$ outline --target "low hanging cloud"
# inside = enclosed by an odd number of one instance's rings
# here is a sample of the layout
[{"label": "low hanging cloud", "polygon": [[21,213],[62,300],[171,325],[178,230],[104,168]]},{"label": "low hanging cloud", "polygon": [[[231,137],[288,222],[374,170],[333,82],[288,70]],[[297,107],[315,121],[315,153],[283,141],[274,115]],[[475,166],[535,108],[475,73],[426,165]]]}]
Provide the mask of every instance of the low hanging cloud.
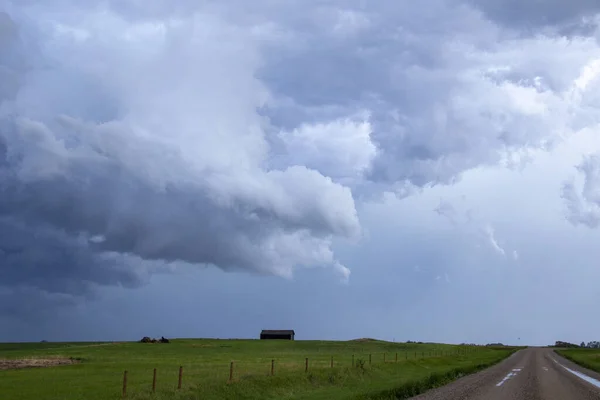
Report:
[{"label": "low hanging cloud", "polygon": [[[265,123],[256,111],[269,95],[267,89],[252,75],[258,66],[257,49],[240,33],[215,17],[198,15],[188,22],[130,26],[115,13],[106,18],[99,14],[90,16],[91,22],[106,22],[115,30],[110,33],[91,24],[85,27],[53,27],[51,39],[38,38],[39,53],[28,55],[18,24],[2,13],[2,53],[9,62],[23,57],[23,63],[3,63],[7,75],[22,78],[17,88],[3,86],[0,143],[0,232],[0,282],[6,286],[33,287],[54,293],[83,294],[92,286],[120,284],[131,287],[143,283],[153,264],[141,261],[183,262],[214,265],[226,270],[246,270],[258,273],[290,276],[294,267],[330,265],[347,278],[348,270],[336,260],[330,248],[332,236],[355,237],[361,232],[351,191],[315,170],[298,164],[267,170],[261,167],[268,157],[269,148],[265,136]],[[193,26],[203,26],[207,32],[194,32]]]},{"label": "low hanging cloud", "polygon": [[600,48],[593,37],[527,36],[498,23],[500,14],[453,0],[429,0],[425,3],[354,2],[202,2],[134,1],[0,0],[0,73],[0,286],[85,296],[96,285],[138,286],[170,262],[212,266],[226,270],[290,276],[297,267],[329,266],[347,280],[350,271],[337,260],[331,246],[334,238],[359,238],[362,231],[354,202],[367,191],[391,191],[405,184],[420,188],[457,181],[465,171],[485,165],[496,165],[532,150],[551,148],[562,136],[599,122],[596,110]]}]

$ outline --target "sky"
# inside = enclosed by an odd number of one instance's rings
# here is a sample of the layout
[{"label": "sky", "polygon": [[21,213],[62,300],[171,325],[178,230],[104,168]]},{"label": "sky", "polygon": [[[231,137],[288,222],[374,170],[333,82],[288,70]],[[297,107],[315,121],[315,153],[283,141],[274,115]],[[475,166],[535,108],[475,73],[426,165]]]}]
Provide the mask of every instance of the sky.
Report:
[{"label": "sky", "polygon": [[178,1],[156,0],[0,0],[0,341],[137,340],[143,336],[257,338],[261,329],[295,329],[297,339],[348,339],[371,337],[386,340],[546,345],[558,340],[575,342],[599,340],[600,320],[596,317],[600,293],[600,5],[597,1],[403,0]]}]

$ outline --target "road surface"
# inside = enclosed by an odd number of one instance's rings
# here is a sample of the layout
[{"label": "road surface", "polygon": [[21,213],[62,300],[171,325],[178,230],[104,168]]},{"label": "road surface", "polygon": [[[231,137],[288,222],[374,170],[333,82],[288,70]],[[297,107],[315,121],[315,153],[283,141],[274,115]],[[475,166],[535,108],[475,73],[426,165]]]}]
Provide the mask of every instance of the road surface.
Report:
[{"label": "road surface", "polygon": [[548,348],[529,348],[517,352],[497,365],[475,374],[464,377],[446,386],[436,389],[412,398],[416,400],[593,400],[600,400],[600,374],[583,368],[561,357]]}]

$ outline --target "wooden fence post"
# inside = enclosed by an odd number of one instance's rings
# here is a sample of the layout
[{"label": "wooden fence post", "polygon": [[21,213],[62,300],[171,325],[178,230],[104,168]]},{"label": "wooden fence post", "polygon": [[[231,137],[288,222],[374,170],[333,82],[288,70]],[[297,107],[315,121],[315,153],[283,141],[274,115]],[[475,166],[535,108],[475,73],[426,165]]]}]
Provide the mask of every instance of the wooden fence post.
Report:
[{"label": "wooden fence post", "polygon": [[372,354],[369,354],[369,363],[371,366],[372,360]]},{"label": "wooden fence post", "polygon": [[234,361],[231,361],[230,365],[229,378],[229,379],[230,384],[233,380],[234,365]]},{"label": "wooden fence post", "polygon": [[181,389],[182,385],[182,380],[183,368],[181,365],[179,369],[178,385],[178,389]]},{"label": "wooden fence post", "polygon": [[123,376],[122,396],[124,398],[126,397],[127,393],[127,376],[128,372],[129,371],[125,370]]},{"label": "wooden fence post", "polygon": [[398,360],[398,354],[396,351],[395,356],[395,362],[399,361]]},{"label": "wooden fence post", "polygon": [[331,356],[331,368],[335,367],[334,366],[334,358],[335,357]]},{"label": "wooden fence post", "polygon": [[305,372],[308,372],[309,362],[308,356],[305,360]]},{"label": "wooden fence post", "polygon": [[276,360],[272,359],[271,364],[271,376],[275,375],[274,374],[274,369],[275,361]]},{"label": "wooden fence post", "polygon": [[157,370],[158,369],[154,368],[153,373],[152,390],[153,394],[156,390],[156,386]]}]

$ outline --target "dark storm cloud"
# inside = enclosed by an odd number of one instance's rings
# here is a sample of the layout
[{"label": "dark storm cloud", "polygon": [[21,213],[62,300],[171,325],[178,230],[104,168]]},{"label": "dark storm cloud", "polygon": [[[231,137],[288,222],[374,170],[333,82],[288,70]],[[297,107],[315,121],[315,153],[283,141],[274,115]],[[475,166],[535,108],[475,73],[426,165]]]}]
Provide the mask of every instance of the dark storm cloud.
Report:
[{"label": "dark storm cloud", "polygon": [[487,17],[501,24],[520,29],[530,30],[534,30],[544,26],[562,26],[576,24],[580,24],[586,19],[592,17],[600,13],[600,2],[593,0],[575,0],[571,1],[555,0],[529,0],[525,1],[513,0],[468,0],[468,2],[477,8],[482,10]]},{"label": "dark storm cloud", "polygon": [[594,122],[594,100],[583,72],[600,53],[594,40],[546,36],[524,39],[469,5],[442,0],[387,2],[198,2],[73,1],[0,1],[8,12],[0,15],[0,286],[17,293],[33,289],[50,295],[87,296],[99,285],[134,287],[145,283],[153,272],[181,265],[211,265],[227,270],[289,277],[297,267],[329,266],[347,279],[350,271],[337,260],[331,245],[336,238],[359,238],[361,231],[354,200],[372,190],[383,192],[409,186],[425,187],[458,181],[465,171],[506,162],[528,151],[548,148],[577,121]]},{"label": "dark storm cloud", "polygon": [[[184,26],[169,29],[170,42],[156,48],[159,54],[146,54],[146,45],[141,43],[134,51],[115,42],[110,50],[96,34],[55,24],[52,39],[37,36],[38,53],[28,54],[22,27],[4,12],[1,19],[0,139],[0,285],[16,294],[33,289],[50,295],[87,296],[99,285],[137,286],[146,282],[149,274],[161,269],[161,264],[178,261],[200,265],[210,264],[225,269],[289,276],[295,266],[330,266],[347,278],[348,271],[335,258],[330,248],[332,235],[353,237],[360,231],[350,191],[313,170],[298,165],[267,171],[261,168],[267,149],[256,107],[260,106],[261,84],[252,77],[253,49],[241,53],[233,42],[229,49],[215,42],[204,45],[205,50],[220,66],[207,65]],[[205,19],[216,36],[238,34],[208,15]],[[128,33],[134,41],[139,37],[163,38],[159,29]],[[105,21],[127,29],[124,21],[115,16]],[[148,58],[162,57],[150,69]],[[197,68],[179,64],[181,56]],[[247,58],[244,66],[236,66],[241,55]],[[139,65],[146,65],[143,77],[138,72]],[[204,91],[211,83],[215,90]],[[238,45],[245,40],[237,35]],[[225,82],[233,86],[223,90]]]}]

